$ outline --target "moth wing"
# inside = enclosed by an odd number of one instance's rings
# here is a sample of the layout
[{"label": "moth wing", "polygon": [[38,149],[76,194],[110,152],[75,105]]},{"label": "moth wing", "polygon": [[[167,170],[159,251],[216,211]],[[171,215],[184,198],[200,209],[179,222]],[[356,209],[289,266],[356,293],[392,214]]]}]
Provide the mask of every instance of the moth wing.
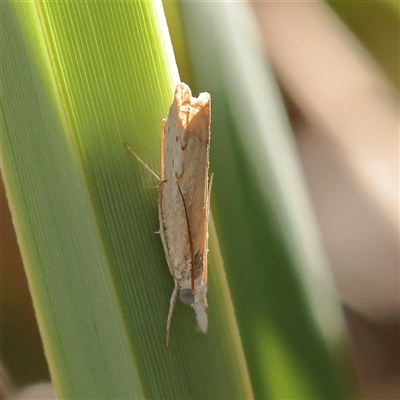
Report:
[{"label": "moth wing", "polygon": [[159,212],[160,216],[160,229],[163,233],[163,243],[172,275],[177,280],[185,280],[190,272],[190,266],[193,258],[200,251],[204,258],[204,223],[208,197],[208,159],[210,136],[210,96],[205,93],[200,94],[198,99],[192,98],[190,90],[186,85],[181,84],[176,87],[174,101],[170,108],[167,118],[163,125],[162,156],[162,178],[163,182],[160,188]]},{"label": "moth wing", "polygon": [[191,234],[194,254],[202,250],[202,246],[204,234],[204,222],[208,198],[208,177],[209,155],[210,133],[210,95],[202,93],[197,100],[189,97],[185,102],[185,97],[180,108],[180,117],[182,133],[179,138],[179,140],[175,140],[175,151],[178,156],[174,165],[175,171],[175,175],[181,189],[187,210]]}]

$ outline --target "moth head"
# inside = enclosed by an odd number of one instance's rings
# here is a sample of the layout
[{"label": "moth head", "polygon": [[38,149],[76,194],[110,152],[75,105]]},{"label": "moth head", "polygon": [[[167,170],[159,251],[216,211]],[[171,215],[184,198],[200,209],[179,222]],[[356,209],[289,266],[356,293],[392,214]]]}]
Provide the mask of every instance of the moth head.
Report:
[{"label": "moth head", "polygon": [[207,284],[203,284],[193,293],[192,289],[187,288],[183,288],[179,290],[179,297],[181,301],[185,304],[189,305],[195,310],[196,316],[197,321],[199,329],[203,332],[207,332],[208,324],[208,320],[206,311],[207,305],[206,295],[207,289]]},{"label": "moth head", "polygon": [[179,292],[179,298],[184,304],[191,305],[194,303],[195,299],[194,295],[191,289],[185,288],[186,289],[181,289]]}]

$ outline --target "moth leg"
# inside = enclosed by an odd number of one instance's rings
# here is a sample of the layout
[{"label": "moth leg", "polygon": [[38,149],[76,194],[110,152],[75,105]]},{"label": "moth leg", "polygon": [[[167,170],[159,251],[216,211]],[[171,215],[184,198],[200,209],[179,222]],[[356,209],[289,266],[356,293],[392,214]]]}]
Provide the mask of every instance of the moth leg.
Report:
[{"label": "moth leg", "polygon": [[178,284],[175,280],[175,285],[170,301],[170,307],[167,319],[167,323],[166,330],[167,330],[166,337],[166,346],[168,346],[169,342],[169,334],[171,322],[172,317],[178,293]]},{"label": "moth leg", "polygon": [[159,176],[140,158],[125,142],[124,145],[131,154],[143,165],[145,169],[147,169],[160,183],[161,181],[161,180]]},{"label": "moth leg", "polygon": [[203,282],[206,284],[208,280],[208,267],[207,263],[208,243],[208,229],[210,213],[210,204],[211,194],[213,179],[214,175],[212,173],[209,181],[206,205],[204,212],[203,228],[202,237],[203,239],[201,245],[201,253],[204,257],[203,262]]}]

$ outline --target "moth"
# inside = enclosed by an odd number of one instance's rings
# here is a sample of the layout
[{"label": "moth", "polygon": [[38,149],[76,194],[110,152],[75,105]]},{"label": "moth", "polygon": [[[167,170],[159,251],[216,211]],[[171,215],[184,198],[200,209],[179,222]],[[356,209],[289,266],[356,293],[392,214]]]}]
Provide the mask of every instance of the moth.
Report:
[{"label": "moth", "polygon": [[207,273],[208,229],[210,210],[210,200],[212,180],[208,175],[209,167],[209,153],[211,132],[210,128],[211,118],[211,96],[207,93],[200,93],[198,98],[194,98],[189,87],[181,82],[175,89],[174,98],[167,117],[162,123],[161,148],[161,173],[160,177],[127,146],[128,150],[159,180],[158,210],[159,214],[159,231],[169,269],[175,284],[170,301],[166,330],[166,342],[168,346],[171,321],[177,297],[185,304],[191,305],[195,312],[198,326],[204,334],[208,329],[207,306]]}]

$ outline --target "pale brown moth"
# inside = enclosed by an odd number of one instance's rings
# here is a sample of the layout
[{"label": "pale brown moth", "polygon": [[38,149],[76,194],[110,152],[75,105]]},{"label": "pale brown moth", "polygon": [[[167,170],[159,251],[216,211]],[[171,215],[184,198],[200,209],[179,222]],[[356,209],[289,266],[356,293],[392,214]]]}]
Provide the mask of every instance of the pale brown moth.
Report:
[{"label": "pale brown moth", "polygon": [[174,308],[178,294],[181,301],[191,306],[195,311],[198,325],[201,331],[205,333],[208,327],[206,291],[207,286],[208,225],[210,210],[210,199],[212,179],[208,179],[211,111],[211,96],[207,93],[200,93],[198,98],[192,97],[190,88],[183,82],[176,86],[173,102],[169,110],[167,118],[162,122],[161,153],[161,177],[155,173],[127,146],[129,151],[159,180],[159,193],[158,206],[160,227],[159,231],[169,269],[175,283],[174,289],[171,297],[166,329],[167,333],[166,340],[167,346],[169,341],[169,332]]}]

